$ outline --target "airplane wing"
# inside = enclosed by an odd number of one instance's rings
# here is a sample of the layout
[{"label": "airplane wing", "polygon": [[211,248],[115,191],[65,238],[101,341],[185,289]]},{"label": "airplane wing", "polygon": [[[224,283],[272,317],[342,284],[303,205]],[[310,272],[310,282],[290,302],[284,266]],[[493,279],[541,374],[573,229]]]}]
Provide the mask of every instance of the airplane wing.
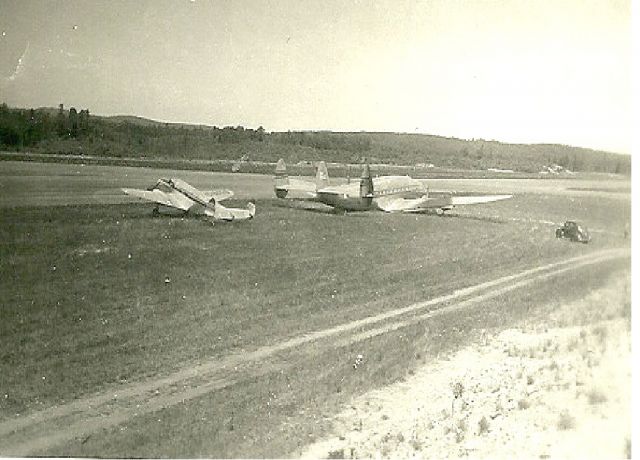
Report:
[{"label": "airplane wing", "polygon": [[194,202],[182,194],[181,193],[173,192],[167,193],[157,189],[151,190],[144,190],[123,188],[122,190],[125,194],[160,204],[165,206],[172,207],[186,211],[190,209]]},{"label": "airplane wing", "polygon": [[407,199],[400,197],[382,197],[377,199],[377,204],[378,208],[386,212],[425,213],[432,209],[450,210],[453,206],[487,203],[511,198],[512,195],[469,196],[461,196],[457,197],[446,194],[444,195],[427,197],[427,195],[414,199]]},{"label": "airplane wing", "polygon": [[512,198],[513,195],[491,195],[487,196],[453,196],[451,199],[453,206],[462,205],[466,205],[486,203],[498,201],[506,199]]},{"label": "airplane wing", "polygon": [[278,190],[285,191],[289,193],[294,192],[290,197],[303,197],[314,198],[317,196],[316,191],[316,184],[312,182],[307,181],[298,179],[292,179],[290,178],[287,184],[277,185],[275,188],[277,193]]},{"label": "airplane wing", "polygon": [[220,202],[234,196],[234,192],[230,190],[222,189],[215,190],[205,191],[200,192],[205,196],[206,201],[211,201],[211,199],[215,199],[216,202]]},{"label": "airplane wing", "polygon": [[429,197],[425,195],[421,197],[413,199],[408,199],[400,197],[392,197],[394,196],[377,198],[376,201],[378,208],[386,212],[396,212],[415,213],[426,212],[430,209],[451,208],[451,196],[433,197]]}]

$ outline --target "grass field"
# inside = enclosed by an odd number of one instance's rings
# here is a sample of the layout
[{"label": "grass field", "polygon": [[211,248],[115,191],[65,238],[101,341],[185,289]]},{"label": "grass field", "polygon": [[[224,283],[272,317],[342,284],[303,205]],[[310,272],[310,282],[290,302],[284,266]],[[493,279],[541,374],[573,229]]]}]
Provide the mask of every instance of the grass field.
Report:
[{"label": "grass field", "polygon": [[[271,200],[258,201],[258,214],[253,221],[213,227],[197,219],[151,218],[148,205],[126,205],[5,208],[0,214],[0,290],[2,297],[0,380],[4,398],[0,398],[0,419],[21,415],[125,382],[166,373],[206,358],[255,349],[284,339],[398,307],[533,266],[611,246],[627,246],[622,233],[629,214],[628,201],[613,198],[522,195],[510,200],[476,208],[457,217],[391,215],[374,212],[341,216],[324,212],[293,209]],[[319,411],[327,410],[357,391],[401,377],[418,349],[434,338],[418,326],[363,345],[367,356],[377,356],[366,372],[347,382],[337,377],[351,366],[351,349],[325,349],[312,354],[292,357],[287,373],[277,373],[220,391],[188,405],[165,410],[166,414],[139,417],[124,435],[120,427],[110,434],[52,454],[127,456],[244,456],[283,455],[301,441],[295,430],[317,423],[299,412],[319,404]],[[578,245],[555,239],[552,222],[564,220],[567,216],[586,219],[595,231],[592,245]],[[458,332],[451,318],[441,326],[447,331],[441,347],[460,340],[480,319],[463,319]],[[495,324],[509,321],[512,298],[496,301]],[[574,278],[574,286],[585,289],[604,275],[594,270],[590,276]],[[572,296],[575,291],[537,289],[535,296]],[[269,406],[269,414],[254,409],[277,391],[282,397]],[[512,314],[525,314],[517,306]]]},{"label": "grass field", "polygon": [[[609,281],[609,274],[625,267],[618,264],[602,266],[570,275],[554,285],[538,284],[532,289],[500,297],[489,304],[479,305],[464,315],[448,314],[428,323],[413,326],[349,346],[322,347],[286,357],[287,365],[266,375],[243,381],[233,386],[157,412],[137,417],[125,424],[104,431],[87,439],[80,439],[49,451],[50,455],[172,458],[176,457],[275,458],[293,456],[308,443],[322,438],[331,432],[331,415],[348,405],[352,397],[403,379],[420,366],[437,359],[446,359],[449,353],[482,337],[488,331],[493,333],[537,313],[535,306],[559,305],[577,296],[575,291],[566,289],[567,284],[584,293]],[[364,363],[355,370],[352,365],[357,355],[364,355]],[[353,418],[353,427],[357,430],[362,421]],[[386,414],[379,412],[381,419]]]}]

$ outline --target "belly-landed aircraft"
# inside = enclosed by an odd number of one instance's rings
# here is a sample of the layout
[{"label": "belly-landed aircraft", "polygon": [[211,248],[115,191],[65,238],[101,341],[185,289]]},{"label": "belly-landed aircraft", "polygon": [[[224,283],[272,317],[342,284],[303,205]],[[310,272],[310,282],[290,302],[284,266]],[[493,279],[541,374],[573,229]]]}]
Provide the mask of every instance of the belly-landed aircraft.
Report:
[{"label": "belly-landed aircraft", "polygon": [[382,176],[373,178],[368,164],[364,165],[362,175],[359,182],[330,186],[326,165],[323,161],[318,164],[315,183],[307,180],[288,178],[285,161],[280,159],[276,165],[274,190],[277,198],[320,202],[342,212],[371,210],[376,209],[388,212],[421,213],[434,212],[441,214],[457,206],[492,202],[511,198],[512,195],[464,196],[455,196],[450,193],[441,193],[430,197],[427,185],[422,181],[406,176]]},{"label": "belly-landed aircraft", "polygon": [[254,204],[250,202],[246,209],[230,208],[224,207],[220,202],[233,196],[233,192],[229,190],[223,190],[203,191],[199,190],[180,179],[174,178],[170,179],[159,179],[155,185],[146,190],[123,188],[122,191],[126,194],[156,203],[152,215],[166,214],[173,215],[177,214],[199,216],[208,218],[212,222],[227,222],[250,219],[254,217],[256,209]]}]

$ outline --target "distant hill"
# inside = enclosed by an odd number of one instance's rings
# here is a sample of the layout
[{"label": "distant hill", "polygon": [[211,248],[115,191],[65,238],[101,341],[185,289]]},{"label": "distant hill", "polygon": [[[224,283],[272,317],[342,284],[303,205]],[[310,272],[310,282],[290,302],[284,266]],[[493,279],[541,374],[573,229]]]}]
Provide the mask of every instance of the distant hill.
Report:
[{"label": "distant hill", "polygon": [[136,116],[124,115],[116,115],[114,116],[100,116],[100,118],[108,122],[119,123],[128,123],[141,126],[157,126],[164,125],[164,123],[157,121]]},{"label": "distant hill", "polygon": [[360,163],[366,158],[369,162],[396,165],[418,165],[425,167],[476,170],[496,169],[529,172],[583,171],[631,174],[631,157],[627,155],[556,144],[511,144],[479,139],[467,140],[432,135],[378,132],[348,132],[312,131],[265,132],[263,128],[223,127],[177,123],[166,123],[130,115],[96,116],[84,110],[76,113],[74,109],[41,108],[33,111],[26,109],[15,109],[2,105],[0,112],[0,147],[9,150],[30,150],[35,152],[63,154],[68,153],[115,157],[158,159],[235,160],[242,158],[252,161],[274,162],[283,157],[288,163],[311,162],[321,160],[338,163]]}]

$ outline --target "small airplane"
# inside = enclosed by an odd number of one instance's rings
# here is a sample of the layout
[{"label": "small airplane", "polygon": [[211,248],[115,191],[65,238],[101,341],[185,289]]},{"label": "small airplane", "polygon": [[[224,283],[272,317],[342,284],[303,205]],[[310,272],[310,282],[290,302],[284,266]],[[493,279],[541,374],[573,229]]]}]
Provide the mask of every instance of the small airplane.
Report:
[{"label": "small airplane", "polygon": [[225,222],[250,219],[254,217],[256,209],[255,204],[250,202],[246,209],[230,208],[223,207],[220,202],[233,196],[233,191],[227,190],[201,191],[178,178],[171,179],[159,179],[155,185],[146,190],[123,188],[122,190],[125,194],[156,203],[156,207],[153,210],[153,215],[157,216],[161,214],[174,214],[181,211],[183,215],[203,216],[211,219],[211,222]]},{"label": "small airplane", "polygon": [[456,206],[493,202],[511,198],[512,195],[466,196],[454,196],[450,193],[443,193],[436,196],[429,196],[428,188],[424,182],[407,176],[382,176],[373,178],[368,164],[364,164],[363,173],[359,183],[352,183],[330,186],[326,164],[322,161],[318,163],[315,182],[288,178],[285,161],[281,158],[276,165],[274,190],[277,198],[320,202],[341,212],[377,209],[386,212],[420,213],[435,212],[440,215]]}]

